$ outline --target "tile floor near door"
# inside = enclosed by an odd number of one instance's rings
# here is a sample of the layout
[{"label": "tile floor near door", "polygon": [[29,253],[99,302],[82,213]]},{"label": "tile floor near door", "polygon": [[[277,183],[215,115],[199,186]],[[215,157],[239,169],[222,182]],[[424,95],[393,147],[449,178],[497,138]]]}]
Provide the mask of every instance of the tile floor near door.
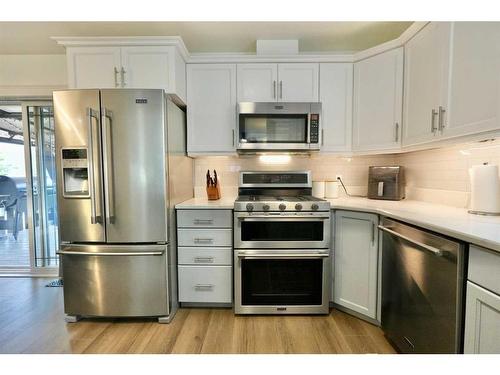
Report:
[{"label": "tile floor near door", "polygon": [[120,320],[84,320],[74,324],[64,323],[62,288],[49,288],[44,286],[51,279],[0,278],[0,353],[395,353],[384,337],[382,331],[377,327],[333,309],[329,316],[235,316],[231,309],[180,309],[171,324],[159,324],[150,319]]}]

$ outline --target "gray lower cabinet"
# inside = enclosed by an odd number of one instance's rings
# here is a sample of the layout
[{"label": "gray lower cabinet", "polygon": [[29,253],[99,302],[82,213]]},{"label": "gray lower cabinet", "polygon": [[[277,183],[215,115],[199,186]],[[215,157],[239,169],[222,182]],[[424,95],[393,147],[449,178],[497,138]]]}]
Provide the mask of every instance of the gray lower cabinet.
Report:
[{"label": "gray lower cabinet", "polygon": [[500,254],[471,245],[469,255],[468,279],[467,283],[465,321],[464,346],[464,353],[469,354],[500,354]]},{"label": "gray lower cabinet", "polygon": [[464,343],[464,353],[469,354],[500,354],[500,296],[485,289],[469,281],[468,280],[467,286],[465,330]]},{"label": "gray lower cabinet", "polygon": [[178,257],[177,255],[178,273],[179,303],[199,303],[207,305],[232,304],[232,257],[233,253],[232,240],[232,210],[202,209],[177,210]]},{"label": "gray lower cabinet", "polygon": [[378,269],[378,215],[366,213],[337,210],[334,217],[335,226],[333,254],[333,302],[337,305],[348,309],[368,318],[377,319]]}]

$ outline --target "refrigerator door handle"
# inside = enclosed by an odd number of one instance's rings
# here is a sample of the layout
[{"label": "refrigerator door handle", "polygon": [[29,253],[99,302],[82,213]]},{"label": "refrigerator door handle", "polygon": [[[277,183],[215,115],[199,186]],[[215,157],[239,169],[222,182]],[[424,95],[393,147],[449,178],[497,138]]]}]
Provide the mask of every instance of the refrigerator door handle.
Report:
[{"label": "refrigerator door handle", "polygon": [[103,153],[104,175],[107,209],[106,210],[106,219],[108,223],[114,223],[114,187],[113,182],[112,139],[112,112],[103,107],[102,108],[102,123],[103,129],[102,133],[103,137]]},{"label": "refrigerator door handle", "polygon": [[89,186],[90,190],[91,212],[91,224],[96,224],[100,222],[101,217],[101,213],[97,206],[96,199],[95,172],[94,157],[94,125],[92,120],[95,119],[98,123],[98,117],[96,112],[91,107],[87,108],[88,128],[88,136],[89,158],[88,156],[89,164]]}]

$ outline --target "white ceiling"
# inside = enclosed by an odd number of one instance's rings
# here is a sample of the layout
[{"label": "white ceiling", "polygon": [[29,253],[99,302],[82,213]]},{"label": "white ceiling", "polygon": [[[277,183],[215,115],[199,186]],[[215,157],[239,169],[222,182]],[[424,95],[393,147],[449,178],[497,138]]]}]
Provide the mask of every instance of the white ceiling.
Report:
[{"label": "white ceiling", "polygon": [[255,39],[299,39],[299,47],[301,52],[359,51],[398,37],[413,22],[0,22],[0,54],[63,54],[65,50],[49,37],[54,36],[181,36],[190,52],[255,52]]}]

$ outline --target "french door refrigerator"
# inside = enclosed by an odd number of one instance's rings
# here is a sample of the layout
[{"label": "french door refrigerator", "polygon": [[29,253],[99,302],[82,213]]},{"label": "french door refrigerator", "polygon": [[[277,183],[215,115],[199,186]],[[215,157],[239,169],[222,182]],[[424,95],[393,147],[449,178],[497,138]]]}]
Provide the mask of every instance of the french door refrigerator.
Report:
[{"label": "french door refrigerator", "polygon": [[55,91],[53,95],[54,105],[58,177],[57,181],[60,243],[59,254],[61,258],[64,287],[64,305],[67,321],[75,321],[81,316],[118,317],[155,316],[162,322],[168,322],[174,316],[177,305],[175,226],[174,204],[192,197],[192,162],[185,154],[185,114],[160,90],[103,89]]}]

